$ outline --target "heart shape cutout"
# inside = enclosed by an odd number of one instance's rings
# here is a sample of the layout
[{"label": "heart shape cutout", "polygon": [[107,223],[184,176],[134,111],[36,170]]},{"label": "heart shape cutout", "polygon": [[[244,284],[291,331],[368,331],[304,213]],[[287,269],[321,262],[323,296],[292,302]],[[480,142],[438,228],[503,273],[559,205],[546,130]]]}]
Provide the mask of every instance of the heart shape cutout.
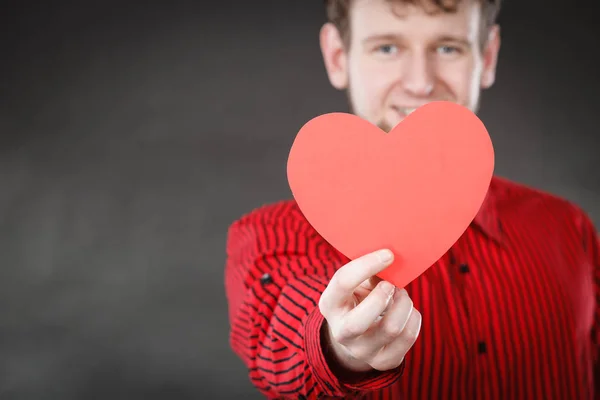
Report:
[{"label": "heart shape cutout", "polygon": [[484,201],[493,175],[494,165],[494,152],[491,140],[484,125],[476,115],[465,107],[449,102],[438,101],[421,106],[388,133],[358,116],[345,113],[332,113],[319,116],[306,123],[297,134],[289,154],[287,168],[288,182],[294,198],[303,214],[319,234],[341,253],[352,259],[382,248],[388,248],[395,253],[395,261],[377,276],[403,288],[428,269],[447,252],[466,230],[477,214]]}]

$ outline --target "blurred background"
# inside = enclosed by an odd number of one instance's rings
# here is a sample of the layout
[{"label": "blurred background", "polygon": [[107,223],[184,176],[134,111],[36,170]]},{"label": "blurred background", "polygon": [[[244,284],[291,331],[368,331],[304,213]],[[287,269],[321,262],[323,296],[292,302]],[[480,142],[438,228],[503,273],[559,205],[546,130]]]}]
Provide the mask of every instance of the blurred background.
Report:
[{"label": "blurred background", "polygon": [[[346,110],[345,97],[330,88],[321,61],[317,35],[324,18],[322,2],[304,0],[233,2],[170,1],[120,2],[113,0],[85,2],[58,0],[51,2],[3,2],[0,25],[0,399],[141,399],[260,398],[248,382],[245,368],[228,346],[227,306],[223,288],[224,249],[228,224],[255,207],[290,196],[285,174],[285,161],[295,134],[306,121],[322,113]],[[586,209],[598,227],[600,220],[600,165],[597,120],[600,86],[597,64],[598,31],[596,14],[582,11],[594,2],[569,3],[543,0],[507,1],[501,15],[503,40],[496,86],[484,94],[481,116],[495,142],[498,174],[566,197]]]}]

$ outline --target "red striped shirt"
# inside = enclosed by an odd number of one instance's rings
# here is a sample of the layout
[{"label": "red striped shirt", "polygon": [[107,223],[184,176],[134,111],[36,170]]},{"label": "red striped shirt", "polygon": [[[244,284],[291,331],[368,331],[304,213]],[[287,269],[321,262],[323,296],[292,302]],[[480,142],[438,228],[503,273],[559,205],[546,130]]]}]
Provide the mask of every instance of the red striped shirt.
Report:
[{"label": "red striped shirt", "polygon": [[370,399],[594,399],[594,383],[600,377],[600,314],[598,304],[600,289],[600,251],[595,227],[584,211],[563,199],[495,176],[484,206],[466,232],[441,259],[406,288],[423,318],[420,336],[400,367],[390,371],[373,373],[352,382],[335,376],[325,361],[320,335],[323,318],[318,309],[318,299],[335,270],[349,261],[332,247],[312,228],[293,201],[285,201],[257,208],[233,223],[229,230],[225,282],[231,327],[230,342],[233,349],[247,366],[251,383],[268,398],[364,397]]}]

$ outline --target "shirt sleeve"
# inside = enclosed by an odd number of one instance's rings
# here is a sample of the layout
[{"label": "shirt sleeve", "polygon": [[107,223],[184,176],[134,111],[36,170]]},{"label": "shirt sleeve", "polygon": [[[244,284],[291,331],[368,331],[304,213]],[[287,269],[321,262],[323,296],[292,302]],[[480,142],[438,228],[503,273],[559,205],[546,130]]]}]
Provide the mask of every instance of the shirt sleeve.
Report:
[{"label": "shirt sleeve", "polygon": [[400,378],[405,364],[393,370],[382,372],[377,371],[347,380],[336,376],[326,362],[321,339],[321,329],[324,319],[318,308],[319,298],[336,269],[344,262],[294,209],[284,203],[278,207],[260,209],[246,215],[234,223],[229,229],[227,241],[227,258],[225,270],[225,286],[229,309],[230,333],[230,345],[247,367],[252,384],[268,398],[313,398],[332,397],[347,398],[391,385]]},{"label": "shirt sleeve", "polygon": [[588,233],[587,242],[589,247],[588,249],[593,261],[595,303],[596,301],[594,322],[592,336],[592,340],[594,348],[594,373],[595,389],[600,395],[600,239],[595,228],[590,222],[588,226]]},{"label": "shirt sleeve", "polygon": [[591,335],[591,339],[593,351],[594,375],[595,391],[600,394],[600,238],[594,225],[589,216],[582,210],[578,208],[581,222],[580,227],[582,233],[584,249],[591,263],[594,292],[594,299],[595,304],[594,311],[594,320]]}]

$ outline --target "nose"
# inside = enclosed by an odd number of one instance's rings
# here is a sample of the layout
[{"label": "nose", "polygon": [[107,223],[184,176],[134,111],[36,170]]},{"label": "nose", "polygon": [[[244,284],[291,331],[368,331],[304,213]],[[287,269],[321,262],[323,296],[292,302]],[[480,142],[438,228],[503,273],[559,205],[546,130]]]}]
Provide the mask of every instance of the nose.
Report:
[{"label": "nose", "polygon": [[431,62],[425,54],[412,54],[408,58],[402,80],[403,87],[407,92],[416,97],[427,97],[432,93],[434,86],[434,76]]}]

